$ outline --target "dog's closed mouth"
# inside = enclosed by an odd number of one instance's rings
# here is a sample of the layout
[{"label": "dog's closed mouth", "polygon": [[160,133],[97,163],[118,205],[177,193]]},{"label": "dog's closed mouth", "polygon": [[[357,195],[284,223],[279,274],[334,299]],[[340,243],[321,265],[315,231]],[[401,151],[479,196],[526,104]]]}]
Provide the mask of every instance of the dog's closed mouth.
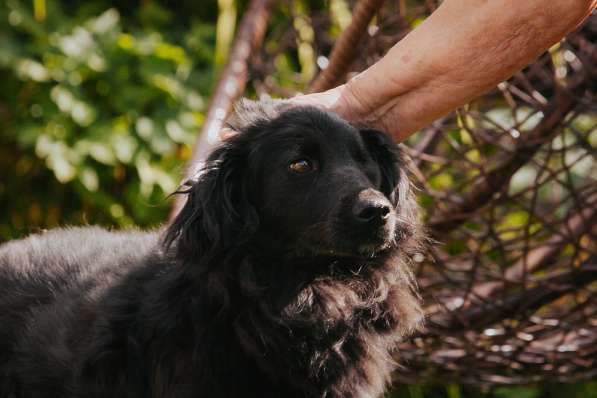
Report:
[{"label": "dog's closed mouth", "polygon": [[361,260],[373,259],[381,257],[393,248],[393,242],[384,242],[380,244],[364,244],[360,245],[354,250],[345,250],[347,249],[329,247],[318,245],[308,245],[304,247],[308,253],[308,255],[322,257],[329,257],[331,260],[336,259],[343,259],[348,260],[352,259],[356,261]]}]

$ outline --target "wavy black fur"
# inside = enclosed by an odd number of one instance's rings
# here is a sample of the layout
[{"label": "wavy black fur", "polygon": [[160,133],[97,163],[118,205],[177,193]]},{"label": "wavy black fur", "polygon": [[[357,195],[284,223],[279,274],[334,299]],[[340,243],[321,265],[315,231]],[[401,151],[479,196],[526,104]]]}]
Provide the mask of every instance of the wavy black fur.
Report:
[{"label": "wavy black fur", "polygon": [[[410,258],[422,242],[415,207],[399,150],[384,134],[373,131],[358,131],[334,115],[311,108],[290,108],[282,103],[245,103],[231,123],[240,133],[213,152],[197,179],[183,189],[188,201],[171,226],[157,232],[110,232],[94,227],[61,229],[0,246],[0,398],[48,397],[373,397],[381,395],[396,365],[392,357],[398,342],[419,324],[421,313],[409,269]],[[372,198],[377,203],[392,203],[388,220],[382,227],[355,223],[355,202]],[[303,175],[291,172],[287,166],[296,159],[308,159],[315,169]]]}]

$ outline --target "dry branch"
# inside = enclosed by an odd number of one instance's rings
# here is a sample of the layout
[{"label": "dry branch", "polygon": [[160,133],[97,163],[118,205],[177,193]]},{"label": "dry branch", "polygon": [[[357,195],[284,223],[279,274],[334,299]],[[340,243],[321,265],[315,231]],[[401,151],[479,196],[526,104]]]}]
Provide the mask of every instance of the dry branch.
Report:
[{"label": "dry branch", "polygon": [[331,53],[328,67],[320,72],[309,88],[309,92],[321,92],[336,87],[345,76],[350,66],[358,56],[360,49],[360,44],[366,35],[367,27],[375,14],[383,4],[384,0],[360,0],[353,11],[352,21],[348,27],[342,34],[333,48]]},{"label": "dry branch", "polygon": [[[196,171],[196,165],[200,163],[220,140],[219,134],[225,118],[230,111],[235,100],[242,95],[247,83],[250,57],[262,44],[265,34],[272,4],[271,0],[252,0],[244,14],[233,45],[227,64],[222,73],[214,94],[204,123],[193,149],[192,156],[188,162],[185,179],[192,178]],[[182,206],[185,200],[183,196],[177,196],[170,215],[170,219],[174,218]]]},{"label": "dry branch", "polygon": [[531,250],[520,260],[505,271],[503,281],[494,281],[481,284],[473,287],[471,295],[473,300],[488,300],[504,289],[510,284],[520,283],[523,279],[525,274],[529,274],[544,268],[556,260],[558,253],[562,251],[565,245],[577,242],[581,236],[591,231],[597,221],[597,191],[583,202],[583,208],[577,212],[573,214],[565,221],[563,230],[561,234],[556,234],[543,245]]},{"label": "dry branch", "polygon": [[540,307],[550,303],[563,296],[578,290],[597,279],[597,259],[594,255],[589,261],[570,271],[537,281],[540,286],[514,294],[508,295],[504,300],[488,300],[468,308],[455,314],[438,313],[429,317],[429,324],[431,329],[437,329],[436,334],[441,335],[447,331],[466,330],[476,331],[481,330],[494,323],[514,317],[519,318],[527,317]]},{"label": "dry branch", "polygon": [[496,162],[496,166],[491,170],[481,175],[469,193],[457,203],[450,206],[439,214],[432,217],[428,223],[428,227],[434,236],[441,236],[457,228],[473,214],[491,201],[495,194],[501,192],[510,180],[513,174],[529,161],[542,145],[548,142],[560,133],[558,129],[569,114],[579,102],[581,98],[579,95],[573,95],[569,90],[559,89],[553,99],[543,110],[544,115],[540,123],[531,131],[520,137],[514,150],[503,154]]},{"label": "dry branch", "polygon": [[414,157],[415,155],[414,163],[419,169],[423,164],[421,156],[422,155],[433,153],[443,134],[444,133],[442,129],[443,125],[443,119],[440,119],[432,124],[432,125],[426,128],[420,133],[422,136],[414,149]]}]

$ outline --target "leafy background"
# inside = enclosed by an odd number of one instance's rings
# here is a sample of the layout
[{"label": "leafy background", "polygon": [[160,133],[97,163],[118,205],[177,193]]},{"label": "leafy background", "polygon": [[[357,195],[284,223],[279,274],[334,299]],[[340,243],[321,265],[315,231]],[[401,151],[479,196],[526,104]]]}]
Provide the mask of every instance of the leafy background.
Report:
[{"label": "leafy background", "polygon": [[[0,212],[0,242],[43,229],[76,224],[100,224],[110,227],[157,227],[166,219],[170,206],[168,195],[174,191],[181,178],[195,138],[204,120],[207,105],[219,73],[226,60],[236,24],[247,3],[233,0],[169,1],[142,0],[138,2],[99,0],[84,1],[0,0]],[[350,19],[351,3],[340,0],[320,1],[286,1],[275,9],[270,29],[286,29],[290,24],[298,33],[298,43],[292,52],[280,52],[275,59],[275,70],[268,71],[283,95],[302,89],[316,73],[313,48],[310,44],[320,27],[297,15],[318,11],[331,12],[334,17],[324,34],[335,39]],[[480,391],[458,385],[436,386],[399,386],[388,395],[395,398],[449,397],[516,397],[523,398],[554,397],[597,397],[597,383],[531,386]],[[277,42],[266,42],[266,51],[276,53]],[[410,1],[415,6],[423,1]]]}]

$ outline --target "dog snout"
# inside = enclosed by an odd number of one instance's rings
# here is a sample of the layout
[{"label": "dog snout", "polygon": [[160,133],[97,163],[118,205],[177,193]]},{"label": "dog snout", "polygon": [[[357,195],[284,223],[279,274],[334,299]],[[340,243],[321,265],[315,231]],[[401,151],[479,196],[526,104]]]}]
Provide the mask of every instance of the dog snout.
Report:
[{"label": "dog snout", "polygon": [[359,223],[376,224],[382,224],[389,218],[391,211],[391,204],[382,193],[371,188],[359,192],[353,206],[353,216]]}]

